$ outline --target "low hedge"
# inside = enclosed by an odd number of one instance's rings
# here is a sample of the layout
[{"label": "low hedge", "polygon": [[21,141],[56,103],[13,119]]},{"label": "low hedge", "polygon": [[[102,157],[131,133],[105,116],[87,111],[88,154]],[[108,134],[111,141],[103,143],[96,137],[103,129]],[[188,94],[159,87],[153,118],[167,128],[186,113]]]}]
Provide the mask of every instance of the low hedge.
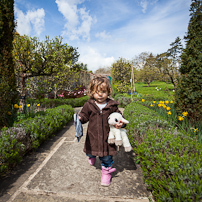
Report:
[{"label": "low hedge", "polygon": [[116,94],[116,97],[115,95],[114,100],[118,101],[119,103],[119,107],[125,107],[129,104],[131,103],[131,99],[128,95],[127,97],[126,94]]},{"label": "low hedge", "polygon": [[169,130],[173,129],[169,122],[164,118],[162,117],[156,112],[140,104],[136,103],[132,103],[128,105],[127,106],[124,111],[124,116],[129,122],[129,124],[127,124],[127,128],[128,134],[129,134],[132,141],[132,142],[137,141],[138,141],[138,143],[142,142],[144,138],[144,136],[149,129],[154,129],[152,130],[161,129],[165,129]]},{"label": "low hedge", "polygon": [[29,104],[36,104],[40,103],[40,107],[43,108],[52,108],[57,107],[63,105],[71,105],[73,107],[80,107],[84,105],[84,104],[89,98],[88,96],[84,96],[80,98],[76,98],[62,99],[64,98],[58,99],[29,99],[31,98],[26,99],[26,103]]},{"label": "low hedge", "polygon": [[164,202],[162,201],[171,202],[175,201],[192,202],[197,202],[202,201],[202,145],[198,143],[191,138],[185,135],[181,134],[176,134],[174,135],[167,131],[154,130],[150,130],[146,132],[146,137],[142,143],[135,147],[134,151],[139,155],[139,159],[141,163],[141,167],[143,171],[144,180],[147,187],[151,190],[156,202]]},{"label": "low hedge", "polygon": [[202,201],[202,145],[192,138],[188,134],[184,134],[174,130],[173,128],[169,126],[169,123],[152,110],[137,103],[130,103],[124,111],[124,117],[130,121],[127,127],[128,133],[136,155],[136,160],[140,161],[140,164],[143,172],[145,183],[150,191],[151,190],[156,202],[162,202],[177,201],[181,202],[190,201]]},{"label": "low hedge", "polygon": [[29,118],[21,121],[14,124],[14,127],[10,128],[3,128],[0,132],[0,172],[1,174],[11,167],[12,167],[21,160],[24,155],[29,151],[37,148],[47,139],[52,136],[72,119],[74,113],[74,109],[69,105],[65,105],[54,108],[46,110],[43,115],[38,115],[33,118]]}]

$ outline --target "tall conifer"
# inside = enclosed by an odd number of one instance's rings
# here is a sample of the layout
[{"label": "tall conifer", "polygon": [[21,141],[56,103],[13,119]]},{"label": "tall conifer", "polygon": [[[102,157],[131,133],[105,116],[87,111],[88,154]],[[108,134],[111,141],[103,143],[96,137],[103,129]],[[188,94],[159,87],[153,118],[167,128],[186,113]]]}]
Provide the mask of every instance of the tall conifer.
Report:
[{"label": "tall conifer", "polygon": [[186,43],[186,47],[183,51],[182,56],[181,54],[182,64],[180,70],[182,76],[177,87],[175,95],[177,109],[181,112],[186,111],[188,112],[191,119],[195,121],[201,120],[202,116],[202,0],[192,0],[190,8],[190,19],[188,27],[188,32],[185,37]]},{"label": "tall conifer", "polygon": [[12,109],[13,104],[16,103],[17,94],[14,70],[14,65],[12,56],[13,44],[14,19],[14,0],[0,0],[0,128],[4,126],[8,126],[12,125],[12,121],[14,120],[15,115],[16,115]]}]

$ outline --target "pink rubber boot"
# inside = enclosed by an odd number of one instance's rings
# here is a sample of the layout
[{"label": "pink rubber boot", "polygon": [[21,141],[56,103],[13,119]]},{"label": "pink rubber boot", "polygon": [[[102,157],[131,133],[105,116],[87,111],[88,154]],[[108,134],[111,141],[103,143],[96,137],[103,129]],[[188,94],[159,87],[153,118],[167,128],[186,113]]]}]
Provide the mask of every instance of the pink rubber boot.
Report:
[{"label": "pink rubber boot", "polygon": [[96,160],[96,158],[89,158],[88,161],[90,165],[94,165]]},{"label": "pink rubber boot", "polygon": [[108,167],[107,168],[103,166],[102,165],[102,170],[101,185],[104,186],[109,186],[111,181],[111,173],[116,171],[116,168]]}]

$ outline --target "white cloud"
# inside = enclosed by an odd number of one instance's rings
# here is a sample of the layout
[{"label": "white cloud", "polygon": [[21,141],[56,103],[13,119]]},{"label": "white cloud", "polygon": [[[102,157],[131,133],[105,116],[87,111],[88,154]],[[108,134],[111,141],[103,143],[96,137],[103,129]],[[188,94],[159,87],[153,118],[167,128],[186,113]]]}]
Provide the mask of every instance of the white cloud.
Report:
[{"label": "white cloud", "polygon": [[158,0],[140,0],[140,3],[139,1],[141,8],[142,6],[142,12],[145,13],[146,13],[146,11],[149,5],[153,5],[157,3]]},{"label": "white cloud", "polygon": [[23,34],[29,35],[33,33],[39,36],[44,29],[45,20],[44,22],[45,14],[45,12],[43,8],[35,10],[28,10],[26,14],[24,14],[21,10],[16,7],[15,8],[15,12],[17,24],[17,28],[15,29],[20,33],[18,34],[25,35]]},{"label": "white cloud", "polygon": [[83,63],[88,65],[88,69],[94,71],[102,67],[107,67],[111,66],[115,59],[114,57],[108,57],[105,55],[101,55],[97,50],[90,46],[80,46],[79,50],[80,56],[79,58],[79,62],[83,62]]},{"label": "white cloud", "polygon": [[96,36],[98,38],[105,39],[103,40],[107,39],[110,39],[111,37],[111,35],[107,33],[106,33],[105,29],[103,32],[96,33],[95,37]]},{"label": "white cloud", "polygon": [[58,9],[63,15],[66,21],[67,21],[64,27],[63,35],[66,36],[67,36],[71,39],[70,40],[80,39],[79,38],[90,40],[90,34],[91,26],[93,22],[96,22],[96,19],[94,19],[89,15],[89,11],[86,11],[86,7],[78,8],[77,5],[82,3],[85,1],[83,0],[57,0],[55,1],[58,7]]}]

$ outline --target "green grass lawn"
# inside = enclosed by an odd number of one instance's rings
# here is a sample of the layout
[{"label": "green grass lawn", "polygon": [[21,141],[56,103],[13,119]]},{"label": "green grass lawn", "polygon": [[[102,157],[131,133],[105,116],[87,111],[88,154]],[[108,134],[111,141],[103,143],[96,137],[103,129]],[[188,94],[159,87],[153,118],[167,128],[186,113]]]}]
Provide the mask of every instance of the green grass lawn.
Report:
[{"label": "green grass lawn", "polygon": [[139,95],[140,96],[145,98],[146,97],[151,98],[149,99],[154,99],[156,98],[158,100],[164,99],[172,100],[173,98],[174,92],[174,88],[173,84],[162,82],[157,81],[155,82],[150,83],[150,87],[145,83],[136,83],[135,86],[135,90]]}]

